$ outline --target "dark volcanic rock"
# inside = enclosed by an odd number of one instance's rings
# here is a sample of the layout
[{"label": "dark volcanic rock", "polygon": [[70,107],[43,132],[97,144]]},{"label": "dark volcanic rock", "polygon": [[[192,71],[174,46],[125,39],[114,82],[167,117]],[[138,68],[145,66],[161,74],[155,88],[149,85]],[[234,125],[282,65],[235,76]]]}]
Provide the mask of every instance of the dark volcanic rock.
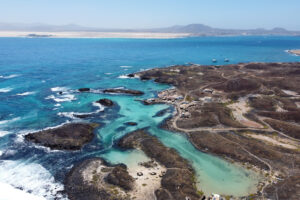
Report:
[{"label": "dark volcanic rock", "polygon": [[261,86],[260,85],[257,81],[251,79],[241,78],[238,78],[229,80],[224,84],[223,83],[215,87],[215,89],[219,89],[225,91],[225,92],[229,92],[246,91],[252,91],[257,89]]},{"label": "dark volcanic rock", "polygon": [[133,74],[128,74],[127,76],[131,78],[135,77],[135,75]]},{"label": "dark volcanic rock", "polygon": [[130,190],[132,187],[134,181],[133,177],[129,176],[126,166],[120,165],[115,166],[111,166],[101,159],[97,158],[92,158],[84,161],[74,166],[67,175],[64,182],[65,186],[65,190],[70,200],[129,200],[129,198],[124,196],[123,197],[119,195],[114,192],[112,187],[110,184]]},{"label": "dark volcanic rock", "polygon": [[125,190],[132,190],[134,185],[134,178],[128,174],[127,167],[123,165],[119,165],[114,168],[111,173],[110,172],[106,178],[106,181],[111,184],[118,186],[124,189]]},{"label": "dark volcanic rock", "polygon": [[103,90],[104,93],[108,93],[121,94],[136,95],[143,95],[144,93],[144,92],[136,90],[124,89],[107,89]]},{"label": "dark volcanic rock", "polygon": [[155,137],[147,133],[143,130],[137,130],[125,136],[119,141],[118,146],[127,149],[138,148],[145,152],[148,157],[155,160],[163,165],[168,168],[166,174],[162,178],[162,188],[155,192],[157,199],[169,199],[180,200],[188,198],[194,200],[201,198],[197,193],[197,189],[195,185],[194,175],[195,176],[194,171],[188,162],[178,154],[176,150],[169,148],[165,146]]},{"label": "dark volcanic rock", "polygon": [[299,200],[300,196],[300,173],[298,173],[290,176],[284,180],[282,180],[278,182],[267,187],[265,190],[266,195],[264,196],[267,197],[269,199],[284,199],[295,200]]},{"label": "dark volcanic rock", "polygon": [[139,125],[135,122],[127,122],[125,123],[124,124],[124,125],[131,126],[135,126]]},{"label": "dark volcanic rock", "polygon": [[96,159],[90,159],[82,162],[73,167],[69,173],[67,175],[64,182],[65,186],[65,190],[68,195],[69,200],[87,200],[85,199],[93,200],[97,200],[101,199],[106,200],[110,199],[110,194],[106,191],[102,189],[100,189],[95,186],[93,186],[86,184],[82,175],[82,171],[92,162]]},{"label": "dark volcanic rock", "polygon": [[70,123],[57,128],[50,129],[44,130],[34,133],[27,134],[25,137],[26,140],[29,141],[48,147],[52,149],[63,150],[80,150],[84,145],[88,143],[92,140],[94,136],[93,132],[94,128],[98,126],[97,124],[72,123]]},{"label": "dark volcanic rock", "polygon": [[80,92],[86,92],[90,91],[90,88],[81,88],[77,90]]},{"label": "dark volcanic rock", "polygon": [[170,108],[166,108],[166,109],[161,110],[156,113],[153,117],[161,117],[165,115],[167,113],[171,111],[171,109]]},{"label": "dark volcanic rock", "polygon": [[97,102],[98,103],[105,106],[109,107],[114,105],[114,104],[111,100],[107,99],[101,99],[95,102]]}]

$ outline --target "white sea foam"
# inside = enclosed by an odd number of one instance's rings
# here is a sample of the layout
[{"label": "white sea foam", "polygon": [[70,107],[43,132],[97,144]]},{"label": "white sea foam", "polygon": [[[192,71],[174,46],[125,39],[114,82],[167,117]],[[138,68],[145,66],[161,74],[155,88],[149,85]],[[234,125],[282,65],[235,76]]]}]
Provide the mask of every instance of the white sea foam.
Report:
[{"label": "white sea foam", "polygon": [[98,103],[94,102],[93,101],[93,106],[98,107],[98,109],[96,111],[92,112],[81,113],[79,112],[60,112],[56,114],[62,117],[67,117],[73,119],[77,119],[79,118],[75,116],[78,115],[90,115],[98,113],[103,111],[104,109],[104,107]]},{"label": "white sea foam", "polygon": [[56,102],[69,102],[75,100],[76,100],[75,95],[71,94],[63,94],[65,95],[54,96],[56,95],[51,95],[45,98],[46,99],[52,99]]},{"label": "white sea foam", "polygon": [[13,90],[13,88],[7,87],[5,88],[0,88],[0,93],[5,93],[9,92]]},{"label": "white sea foam", "polygon": [[16,121],[22,119],[19,117],[14,118],[9,120],[4,120],[0,121],[0,125],[8,124]]},{"label": "white sea foam", "polygon": [[62,105],[58,103],[53,106],[57,107],[60,107]]},{"label": "white sea foam", "polygon": [[66,91],[70,88],[64,87],[55,87],[51,88],[51,91],[56,92],[61,92]]},{"label": "white sea foam", "polygon": [[15,95],[22,96],[26,96],[35,94],[35,92],[25,92],[23,93],[19,93]]},{"label": "white sea foam", "polygon": [[123,79],[127,79],[130,78],[126,75],[121,75],[117,78]]},{"label": "white sea foam", "polygon": [[132,66],[120,66],[120,68],[132,68]]},{"label": "white sea foam", "polygon": [[77,115],[83,115],[83,113],[69,112],[61,112],[57,113],[58,116],[65,117],[72,119],[77,119],[79,118],[74,116]]},{"label": "white sea foam", "polygon": [[27,193],[19,189],[17,189],[10,185],[5,183],[0,182],[0,199],[3,200],[46,200],[45,198],[36,196],[32,194]]},{"label": "white sea foam", "polygon": [[104,108],[101,104],[94,102],[91,104],[96,107],[98,107],[98,110],[95,111],[96,113],[101,112],[105,109]]},{"label": "white sea foam", "polygon": [[105,73],[106,75],[110,75],[114,73]]},{"label": "white sea foam", "polygon": [[[34,163],[26,164],[20,161],[11,161],[5,160],[0,163],[0,179],[2,183],[8,184],[15,188],[21,188],[23,192],[22,194],[27,193],[31,193],[31,197],[36,196],[36,199],[54,199],[58,195],[58,191],[60,191],[64,188],[62,184],[55,182],[54,177],[45,168],[38,164]],[[9,195],[5,193],[0,192],[0,195]],[[8,194],[10,195],[14,195],[18,193],[13,194]],[[2,189],[4,188],[0,187],[2,191]],[[18,199],[23,199],[22,197]]]},{"label": "white sea foam", "polygon": [[12,132],[0,130],[0,138],[11,133]]},{"label": "white sea foam", "polygon": [[18,74],[11,74],[13,75],[4,76],[0,75],[0,78],[7,79],[15,78],[16,77],[21,76]]}]

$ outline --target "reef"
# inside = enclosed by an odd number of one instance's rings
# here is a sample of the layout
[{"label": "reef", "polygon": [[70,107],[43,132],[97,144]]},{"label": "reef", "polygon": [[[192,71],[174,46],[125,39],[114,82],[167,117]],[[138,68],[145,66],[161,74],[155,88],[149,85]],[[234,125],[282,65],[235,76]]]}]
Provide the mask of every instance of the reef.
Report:
[{"label": "reef", "polygon": [[115,89],[107,89],[103,90],[103,93],[119,94],[135,95],[136,96],[143,95],[144,93],[144,92],[136,90],[126,89],[121,89],[117,88]]}]

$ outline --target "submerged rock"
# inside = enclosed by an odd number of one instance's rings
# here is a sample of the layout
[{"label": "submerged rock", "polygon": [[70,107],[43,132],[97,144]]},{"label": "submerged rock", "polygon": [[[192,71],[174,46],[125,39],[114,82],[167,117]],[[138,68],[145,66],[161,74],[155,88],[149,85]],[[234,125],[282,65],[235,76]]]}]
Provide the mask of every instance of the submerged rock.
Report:
[{"label": "submerged rock", "polygon": [[124,89],[106,89],[102,91],[105,93],[109,93],[118,94],[122,94],[137,95],[143,95],[144,93],[144,92],[136,90]]},{"label": "submerged rock", "polygon": [[128,74],[127,77],[132,78],[136,77],[135,76],[135,74]]},{"label": "submerged rock", "polygon": [[127,122],[125,123],[124,124],[124,125],[131,126],[137,126],[139,124],[135,122]]},{"label": "submerged rock", "polygon": [[80,92],[86,92],[90,91],[90,88],[81,88],[77,90]]},{"label": "submerged rock", "polygon": [[104,106],[105,106],[109,107],[114,105],[113,101],[110,100],[105,98],[106,99],[101,99],[97,101],[96,102]]},{"label": "submerged rock", "polygon": [[94,135],[93,130],[99,125],[97,124],[74,123],[70,123],[56,128],[44,130],[38,132],[27,134],[25,137],[26,140],[48,147],[52,149],[61,150],[79,150],[86,144],[92,141]]}]

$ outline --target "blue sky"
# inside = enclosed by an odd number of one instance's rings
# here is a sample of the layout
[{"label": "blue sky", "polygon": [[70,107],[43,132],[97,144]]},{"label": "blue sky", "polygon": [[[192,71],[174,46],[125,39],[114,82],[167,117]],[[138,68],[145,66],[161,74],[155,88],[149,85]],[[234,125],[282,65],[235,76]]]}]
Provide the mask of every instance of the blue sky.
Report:
[{"label": "blue sky", "polygon": [[300,30],[300,0],[0,0],[0,22],[37,23],[43,23],[60,25],[65,24],[77,24],[87,26],[110,28],[141,28],[162,27],[174,25],[183,25],[193,23],[201,23],[215,27],[226,28],[266,28],[281,27],[294,30]]}]

